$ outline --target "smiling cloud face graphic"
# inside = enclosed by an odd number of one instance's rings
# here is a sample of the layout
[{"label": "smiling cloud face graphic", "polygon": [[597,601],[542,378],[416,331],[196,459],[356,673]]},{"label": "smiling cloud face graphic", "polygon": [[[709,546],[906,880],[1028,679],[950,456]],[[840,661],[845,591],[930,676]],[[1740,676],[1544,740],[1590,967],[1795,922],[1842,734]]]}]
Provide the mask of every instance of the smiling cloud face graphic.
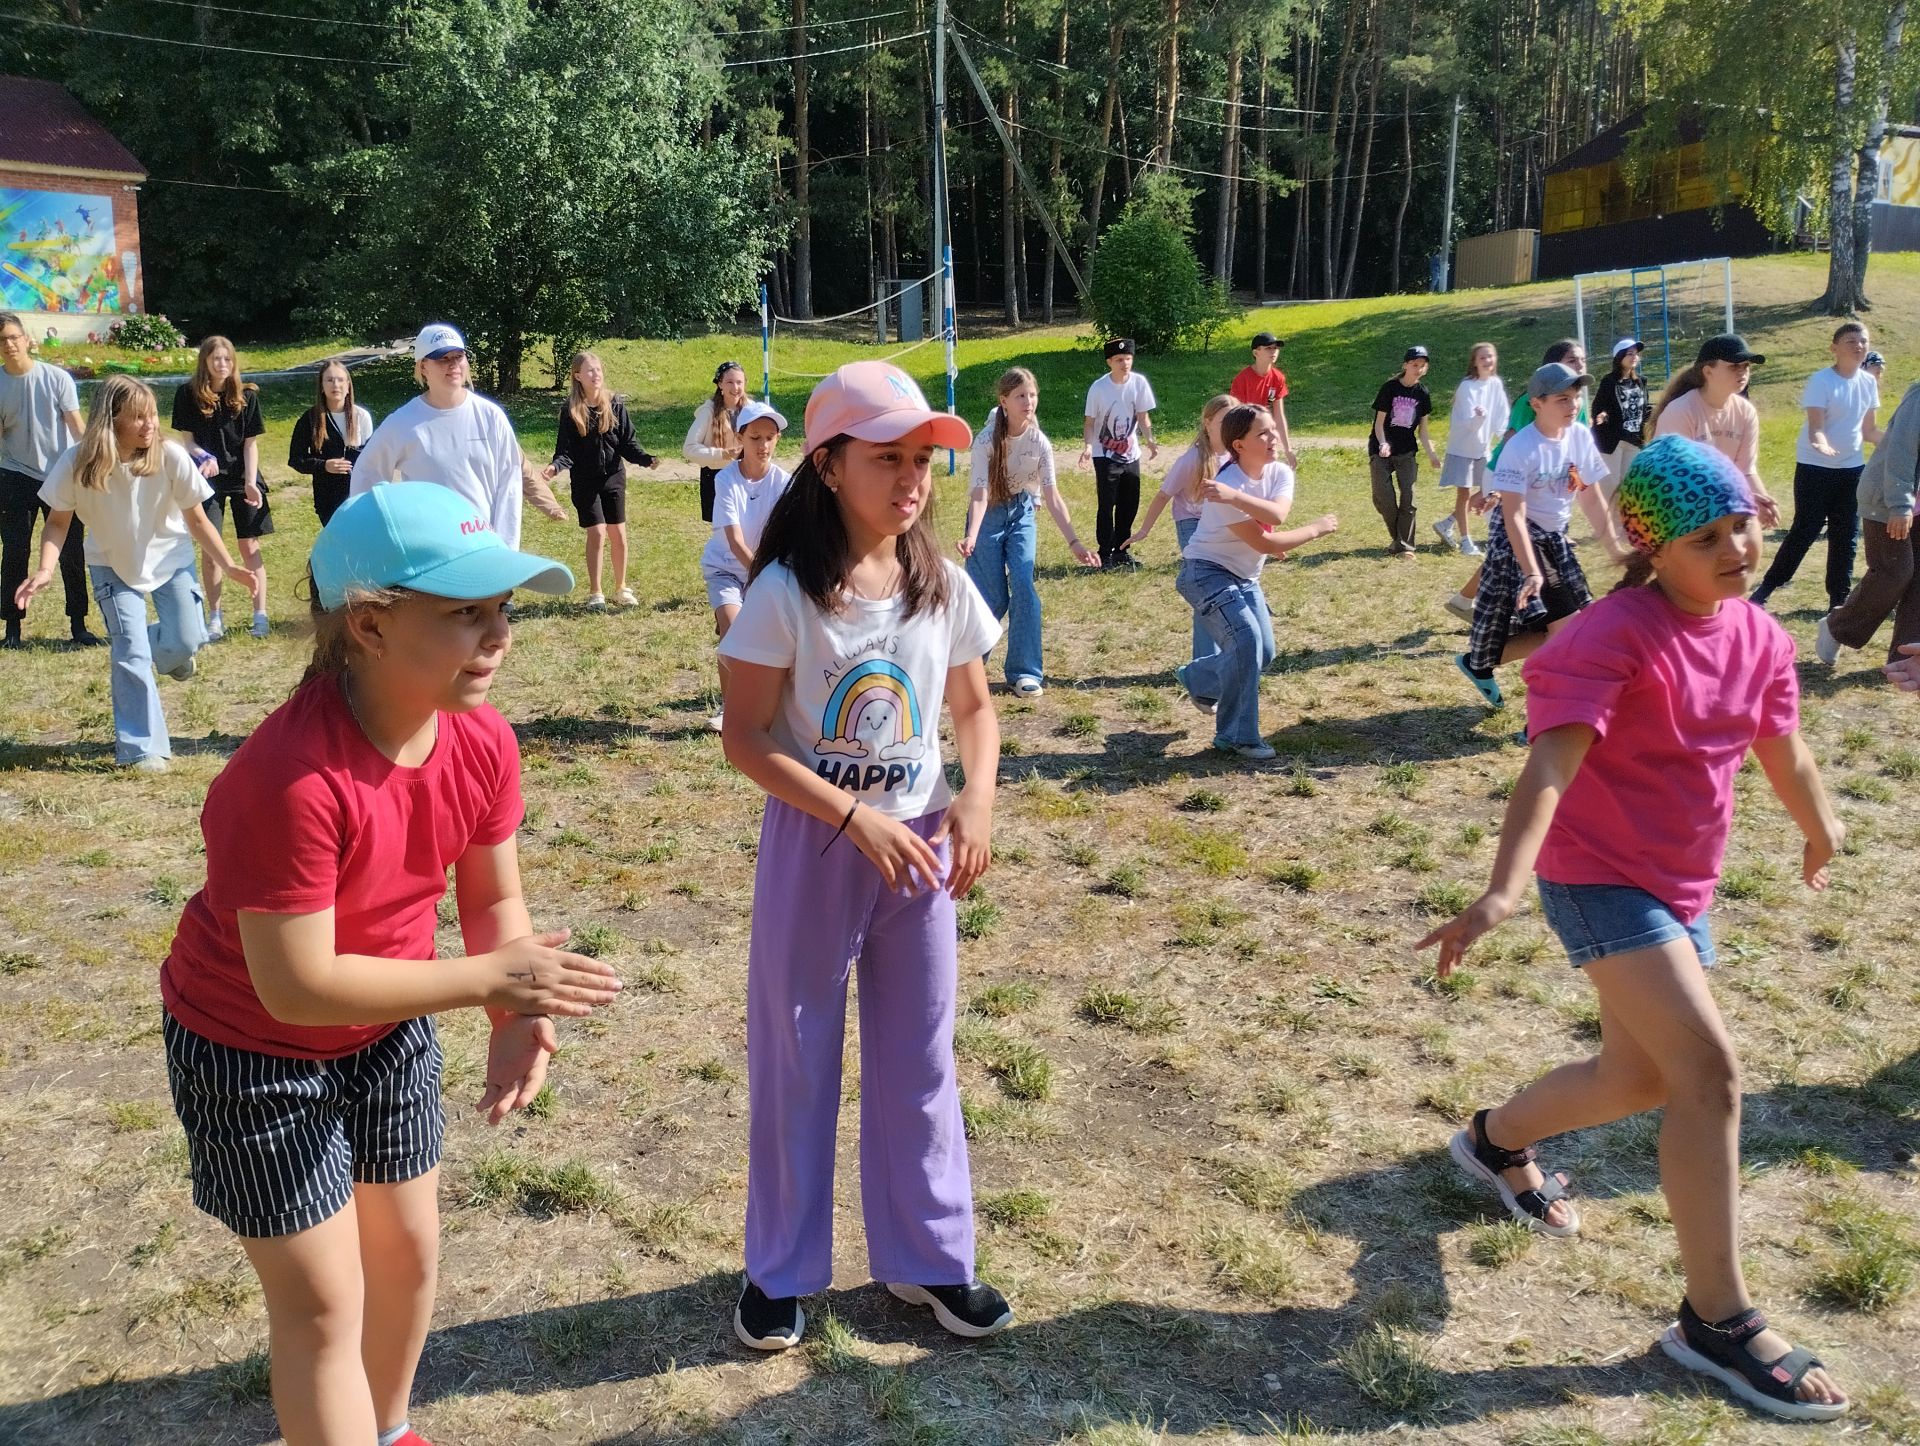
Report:
[{"label": "smiling cloud face graphic", "polygon": [[920,758],[927,751],[918,701],[910,676],[894,663],[875,659],[856,666],[838,683],[823,712],[819,740],[813,749],[817,754],[858,758],[876,757],[883,761]]}]

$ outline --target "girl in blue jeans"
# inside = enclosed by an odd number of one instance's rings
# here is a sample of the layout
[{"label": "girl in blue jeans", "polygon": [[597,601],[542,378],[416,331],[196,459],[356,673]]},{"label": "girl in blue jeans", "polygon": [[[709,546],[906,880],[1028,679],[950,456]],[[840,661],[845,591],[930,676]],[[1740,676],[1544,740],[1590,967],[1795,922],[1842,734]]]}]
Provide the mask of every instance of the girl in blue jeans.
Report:
[{"label": "girl in blue jeans", "polygon": [[[128,376],[112,376],[95,390],[82,439],[55,462],[39,494],[50,510],[44,529],[39,567],[16,591],[19,607],[51,583],[69,527],[77,515],[85,529],[85,560],[109,636],[116,762],[146,772],[165,772],[172,748],[154,674],[157,670],[182,681],[195,673],[195,654],[207,642],[200,583],[194,567],[194,542],[232,578],[254,591],[260,578],[234,561],[200,504],[213,493],[180,444],[161,440],[156,398],[148,385]],[[148,623],[149,597],[159,622]]]},{"label": "girl in blue jeans", "polygon": [[[1209,399],[1203,406],[1195,442],[1175,460],[1149,506],[1142,521],[1125,545],[1130,549],[1147,538],[1162,512],[1171,505],[1177,541],[1182,554],[1196,529],[1204,502],[1219,489],[1212,486],[1222,458],[1218,422],[1236,400],[1224,392]],[[1197,616],[1194,620],[1191,657],[1209,656],[1216,649]]]},{"label": "girl in blue jeans", "polygon": [[1176,587],[1218,648],[1216,655],[1197,658],[1175,669],[1175,676],[1197,708],[1216,716],[1214,746],[1259,761],[1277,756],[1261,736],[1258,718],[1259,675],[1276,657],[1271,618],[1258,580],[1265,564],[1337,529],[1337,517],[1328,513],[1309,525],[1284,532],[1274,530],[1285,522],[1292,506],[1295,473],[1279,459],[1281,444],[1278,428],[1267,409],[1241,404],[1226,411],[1220,422],[1221,442],[1231,458],[1214,480],[1226,500],[1208,500],[1188,545]]},{"label": "girl in blue jeans", "polygon": [[965,535],[958,545],[969,575],[997,618],[1010,621],[1004,674],[1012,690],[1021,697],[1038,697],[1043,691],[1041,605],[1034,580],[1036,503],[1043,499],[1077,561],[1086,566],[1099,566],[1098,556],[1079,541],[1057,483],[1052,445],[1036,423],[1037,385],[1031,371],[1016,367],[1005,372],[997,384],[999,403],[972,444],[971,487]]}]

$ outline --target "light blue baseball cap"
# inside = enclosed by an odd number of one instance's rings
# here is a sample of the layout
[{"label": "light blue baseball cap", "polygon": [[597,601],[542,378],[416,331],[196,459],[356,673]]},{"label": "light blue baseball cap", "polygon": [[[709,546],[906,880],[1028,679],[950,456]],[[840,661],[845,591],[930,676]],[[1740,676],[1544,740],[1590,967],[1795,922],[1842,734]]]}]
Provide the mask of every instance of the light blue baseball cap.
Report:
[{"label": "light blue baseball cap", "polygon": [[574,587],[570,570],[556,561],[510,549],[468,500],[448,488],[427,481],[381,484],[343,504],[316,539],[309,561],[319,602],[326,610],[341,607],[352,589],[404,588],[445,598],[480,599],[523,587],[549,594],[564,594]]}]

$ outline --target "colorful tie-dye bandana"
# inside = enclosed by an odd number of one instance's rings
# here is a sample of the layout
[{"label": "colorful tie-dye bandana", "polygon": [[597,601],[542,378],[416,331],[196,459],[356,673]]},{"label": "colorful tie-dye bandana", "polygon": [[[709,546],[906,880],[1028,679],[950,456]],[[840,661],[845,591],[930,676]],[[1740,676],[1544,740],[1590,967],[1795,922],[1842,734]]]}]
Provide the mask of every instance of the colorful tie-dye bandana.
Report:
[{"label": "colorful tie-dye bandana", "polygon": [[1731,514],[1754,515],[1757,511],[1749,483],[1733,462],[1714,448],[1671,434],[1650,441],[1630,465],[1617,490],[1616,499],[1628,541],[1641,552],[1651,554],[1670,541]]}]

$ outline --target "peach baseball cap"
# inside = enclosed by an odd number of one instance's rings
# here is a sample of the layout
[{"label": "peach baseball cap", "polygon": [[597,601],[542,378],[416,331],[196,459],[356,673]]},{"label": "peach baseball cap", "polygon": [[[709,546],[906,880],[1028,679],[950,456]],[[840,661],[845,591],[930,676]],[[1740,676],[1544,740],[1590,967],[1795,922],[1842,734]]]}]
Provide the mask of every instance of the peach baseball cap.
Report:
[{"label": "peach baseball cap", "polygon": [[816,385],[807,403],[804,421],[805,448],[809,452],[843,435],[871,442],[893,441],[924,426],[930,426],[935,446],[962,449],[972,446],[972,433],[967,423],[959,417],[931,409],[917,383],[900,368],[880,360],[845,364]]}]

